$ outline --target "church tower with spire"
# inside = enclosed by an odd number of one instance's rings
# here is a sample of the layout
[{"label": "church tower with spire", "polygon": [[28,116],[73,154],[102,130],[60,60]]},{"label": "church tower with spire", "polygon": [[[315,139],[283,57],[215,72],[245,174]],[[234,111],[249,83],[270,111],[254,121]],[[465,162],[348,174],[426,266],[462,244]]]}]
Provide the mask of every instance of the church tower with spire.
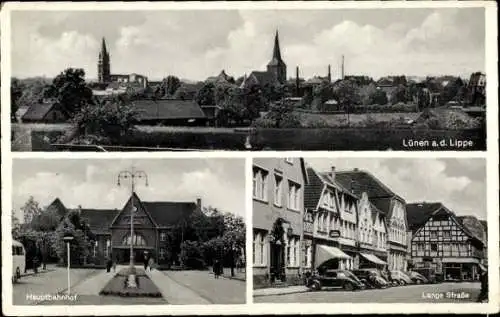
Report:
[{"label": "church tower with spire", "polygon": [[98,82],[103,83],[108,83],[111,81],[110,64],[110,57],[106,47],[106,43],[104,37],[102,39],[102,43],[101,50],[99,54],[98,65]]},{"label": "church tower with spire", "polygon": [[282,84],[286,82],[286,65],[281,56],[278,31],[276,31],[275,39],[274,44],[273,55],[271,60],[267,66],[267,72],[273,74],[277,81]]}]

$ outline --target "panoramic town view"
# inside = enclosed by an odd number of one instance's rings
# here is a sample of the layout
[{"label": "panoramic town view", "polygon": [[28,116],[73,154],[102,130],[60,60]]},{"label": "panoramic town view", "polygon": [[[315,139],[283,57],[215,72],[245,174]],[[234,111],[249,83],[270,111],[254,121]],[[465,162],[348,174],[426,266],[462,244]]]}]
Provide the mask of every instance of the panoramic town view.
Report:
[{"label": "panoramic town view", "polygon": [[290,10],[161,11],[155,12],[97,11],[16,11],[12,13],[12,70],[11,93],[12,151],[254,150],[486,150],[486,84],[484,42],[484,10],[479,8],[444,9]]},{"label": "panoramic town view", "polygon": [[12,258],[12,305],[136,305],[143,304],[184,305],[241,304],[246,302],[244,171],[244,161],[240,159],[141,159],[137,160],[17,159],[13,162]]},{"label": "panoramic town view", "polygon": [[[488,268],[486,206],[486,167],[484,159],[338,158],[327,159],[279,158],[253,158],[253,295],[255,303],[445,303],[486,302],[488,298]],[[425,168],[426,173],[418,173]]]}]

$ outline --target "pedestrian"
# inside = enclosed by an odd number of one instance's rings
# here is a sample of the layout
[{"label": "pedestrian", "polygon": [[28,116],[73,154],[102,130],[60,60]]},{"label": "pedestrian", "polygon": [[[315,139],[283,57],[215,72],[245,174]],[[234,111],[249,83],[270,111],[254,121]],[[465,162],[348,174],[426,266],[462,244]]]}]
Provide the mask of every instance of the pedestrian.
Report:
[{"label": "pedestrian", "polygon": [[147,270],[148,262],[148,257],[146,253],[145,252],[143,262],[145,272]]},{"label": "pedestrian", "polygon": [[154,264],[154,260],[152,256],[149,258],[148,264],[148,268],[151,273],[152,268]]},{"label": "pedestrian", "polygon": [[487,268],[479,263],[480,275],[481,288],[480,293],[476,302],[482,303],[488,301],[488,275]]},{"label": "pedestrian", "polygon": [[116,272],[117,259],[116,255],[115,257],[113,257],[112,265],[113,267],[113,272]]},{"label": "pedestrian", "polygon": [[110,257],[108,257],[106,263],[106,272],[109,273],[111,269],[112,263],[112,261]]},{"label": "pedestrian", "polygon": [[219,264],[219,260],[215,260],[213,266],[213,270],[215,279],[218,279],[220,274]]}]

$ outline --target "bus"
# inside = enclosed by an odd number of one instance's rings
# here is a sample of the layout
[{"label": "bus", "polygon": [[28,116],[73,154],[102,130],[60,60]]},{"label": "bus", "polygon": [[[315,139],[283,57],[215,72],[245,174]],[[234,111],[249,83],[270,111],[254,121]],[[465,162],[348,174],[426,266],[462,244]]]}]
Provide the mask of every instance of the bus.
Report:
[{"label": "bus", "polygon": [[13,283],[17,282],[21,277],[21,274],[25,271],[26,255],[25,249],[22,243],[18,241],[14,240],[12,245],[12,249],[13,265],[12,270],[13,274],[12,275],[12,279]]}]

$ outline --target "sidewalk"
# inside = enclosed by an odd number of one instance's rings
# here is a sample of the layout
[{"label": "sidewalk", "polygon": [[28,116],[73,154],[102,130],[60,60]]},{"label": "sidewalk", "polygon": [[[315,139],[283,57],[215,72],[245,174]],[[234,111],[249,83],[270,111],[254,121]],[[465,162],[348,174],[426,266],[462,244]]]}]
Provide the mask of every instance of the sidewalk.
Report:
[{"label": "sidewalk", "polygon": [[80,283],[71,289],[71,293],[81,295],[99,295],[99,293],[104,287],[115,275],[118,271],[118,267],[116,272],[112,272],[114,271],[108,272],[104,269]]},{"label": "sidewalk", "polygon": [[310,289],[305,286],[288,286],[290,287],[273,288],[269,288],[257,289],[253,290],[253,296],[255,297],[266,296],[281,295],[297,293],[302,293],[310,291],[308,290]]},{"label": "sidewalk", "polygon": [[49,264],[51,265],[46,265],[46,269],[44,270],[41,269],[41,267],[39,268],[37,273],[33,273],[35,272],[31,269],[29,272],[22,274],[21,273],[21,278],[24,277],[36,275],[42,273],[52,272],[56,270],[56,265],[54,264]]},{"label": "sidewalk", "polygon": [[189,288],[175,281],[162,272],[158,270],[154,269],[154,270],[145,272],[158,288],[162,294],[163,298],[170,304],[185,305],[207,305],[212,303],[195,292]]}]

